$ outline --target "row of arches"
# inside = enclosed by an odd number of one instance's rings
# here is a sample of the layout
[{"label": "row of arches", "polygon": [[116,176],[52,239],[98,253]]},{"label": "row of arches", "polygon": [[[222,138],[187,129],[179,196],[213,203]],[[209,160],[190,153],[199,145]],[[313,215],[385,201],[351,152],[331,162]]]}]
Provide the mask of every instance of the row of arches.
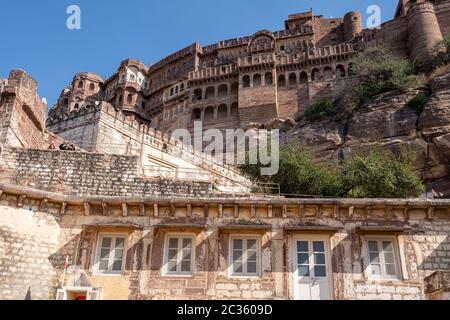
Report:
[{"label": "row of arches", "polygon": [[[83,89],[85,88],[85,84],[84,81],[80,80],[78,83],[77,88],[79,89]],[[95,85],[94,83],[90,83],[88,87],[89,91],[94,92],[95,90]]]},{"label": "row of arches", "polygon": [[231,104],[211,105],[204,108],[197,108],[193,109],[192,114],[191,121],[202,121],[206,122],[220,119],[227,120],[235,120],[239,119],[239,109],[238,104],[239,103],[235,102]]},{"label": "row of arches", "polygon": [[194,102],[203,100],[207,100],[217,98],[226,97],[230,95],[238,94],[239,85],[237,82],[230,85],[228,84],[221,84],[217,86],[210,86],[205,89],[201,88],[198,88],[193,91],[192,100]]},{"label": "row of arches", "polygon": [[[312,69],[309,73],[305,71],[297,72],[288,72],[278,75],[277,82],[278,87],[283,87],[288,85],[292,86],[301,83],[315,82],[322,81],[326,81],[345,78],[352,75],[352,67],[350,63],[347,70],[344,65],[339,64],[334,69],[330,66],[319,68],[317,67]],[[257,87],[267,85],[273,85],[274,83],[273,72],[268,72],[263,75],[258,73],[251,75],[243,75],[242,80],[242,88]]]}]

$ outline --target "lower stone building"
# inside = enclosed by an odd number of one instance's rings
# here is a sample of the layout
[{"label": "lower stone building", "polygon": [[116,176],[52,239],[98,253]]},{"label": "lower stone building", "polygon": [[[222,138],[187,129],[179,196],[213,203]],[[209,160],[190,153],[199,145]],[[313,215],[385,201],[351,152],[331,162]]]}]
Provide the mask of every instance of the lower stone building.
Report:
[{"label": "lower stone building", "polygon": [[[35,81],[22,71],[13,71],[0,98],[0,299],[108,300],[113,299],[335,299],[450,299],[450,200],[399,199],[290,199],[279,196],[257,195],[250,192],[252,186],[235,168],[223,165],[165,136],[102,104],[70,113],[54,134],[48,132],[44,125],[45,109],[35,93]],[[69,138],[73,139],[78,151],[56,151],[56,145]]]},{"label": "lower stone building", "polygon": [[[187,186],[178,182],[150,183],[143,179],[128,178],[133,175],[125,169],[119,178],[122,188],[118,188],[105,173],[115,159],[108,158],[95,162],[97,176],[71,176],[70,172],[98,160],[99,155],[87,153],[73,153],[62,151],[30,150],[33,156],[20,156],[20,165],[11,166],[13,155],[25,151],[13,148],[4,148],[0,160],[0,299],[56,299],[61,300],[134,299],[443,299],[449,299],[450,247],[450,200],[287,199],[282,197],[260,197],[249,194],[236,195],[216,193],[203,184]],[[55,158],[72,158],[64,168],[43,164],[41,168],[32,161],[40,153],[54,153]]]}]

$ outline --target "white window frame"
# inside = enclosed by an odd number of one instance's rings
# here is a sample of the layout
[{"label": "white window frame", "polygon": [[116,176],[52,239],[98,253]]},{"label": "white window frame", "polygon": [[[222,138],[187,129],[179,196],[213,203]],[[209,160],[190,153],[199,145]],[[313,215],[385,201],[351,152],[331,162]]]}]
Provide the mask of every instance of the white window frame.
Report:
[{"label": "white window frame", "polygon": [[[229,263],[228,272],[228,276],[231,278],[244,278],[242,279],[251,278],[257,278],[261,277],[261,261],[262,257],[261,246],[261,236],[253,234],[231,234],[229,241],[229,254],[228,259]],[[243,240],[243,273],[238,273],[234,272],[234,265],[233,254],[234,248],[233,246],[234,240]],[[247,244],[248,240],[256,240],[256,273],[248,273],[246,269],[247,269]]]},{"label": "white window frame", "polygon": [[[364,237],[364,242],[363,246],[364,254],[364,269],[369,280],[402,280],[402,269],[398,243],[396,236],[368,235]],[[395,272],[395,276],[387,275],[385,270],[386,266],[384,259],[385,259],[383,252],[382,242],[387,241],[391,241],[393,245],[393,249]],[[378,243],[378,248],[382,250],[379,252],[380,260],[381,275],[373,275],[371,272],[371,267],[369,251],[369,241],[374,241]]]},{"label": "white window frame", "polygon": [[[97,276],[119,276],[123,275],[126,263],[127,252],[128,240],[128,234],[124,233],[99,233],[97,238],[97,242],[95,254],[95,263],[93,267],[93,274]],[[121,271],[114,271],[110,270],[106,271],[99,270],[100,259],[101,249],[102,242],[104,238],[111,238],[115,242],[117,238],[125,238],[123,253]],[[111,257],[115,251],[111,249],[109,260]]]},{"label": "white window frame", "polygon": [[[164,247],[163,260],[162,275],[168,277],[190,277],[194,275],[195,271],[195,265],[196,253],[195,255],[196,247],[196,234],[192,233],[167,233],[165,236]],[[189,272],[182,272],[184,271],[176,272],[171,272],[168,270],[169,246],[170,239],[174,239],[174,238],[178,239],[178,243],[177,263],[181,256],[183,250],[179,250],[182,243],[181,239],[189,239],[192,241],[191,256],[191,264]]]},{"label": "white window frame", "polygon": [[56,300],[68,300],[68,294],[71,292],[86,292],[87,300],[88,301],[97,300],[101,300],[101,291],[93,288],[91,287],[64,287],[66,288],[58,289],[57,291]]}]

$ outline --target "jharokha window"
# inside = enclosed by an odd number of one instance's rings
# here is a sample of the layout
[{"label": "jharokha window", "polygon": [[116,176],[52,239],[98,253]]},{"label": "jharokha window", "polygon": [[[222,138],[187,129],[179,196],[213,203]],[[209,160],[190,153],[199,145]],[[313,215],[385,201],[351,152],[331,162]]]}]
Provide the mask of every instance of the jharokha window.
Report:
[{"label": "jharokha window", "polygon": [[251,236],[231,236],[230,254],[230,258],[231,266],[230,275],[234,277],[255,277],[259,276],[260,271],[260,262],[259,264],[260,256],[260,241],[259,237]]},{"label": "jharokha window", "polygon": [[164,258],[163,275],[170,275],[189,276],[193,274],[194,264],[194,235],[177,235],[170,234],[166,235]]},{"label": "jharokha window", "polygon": [[367,238],[365,242],[365,247],[367,263],[367,269],[369,278],[374,279],[398,279],[401,275],[399,263],[399,258],[397,248],[397,243],[395,238]]},{"label": "jharokha window", "polygon": [[122,274],[124,267],[125,257],[126,235],[116,235],[100,234],[99,237],[97,246],[96,257],[94,268],[94,274],[114,275],[118,275]]}]

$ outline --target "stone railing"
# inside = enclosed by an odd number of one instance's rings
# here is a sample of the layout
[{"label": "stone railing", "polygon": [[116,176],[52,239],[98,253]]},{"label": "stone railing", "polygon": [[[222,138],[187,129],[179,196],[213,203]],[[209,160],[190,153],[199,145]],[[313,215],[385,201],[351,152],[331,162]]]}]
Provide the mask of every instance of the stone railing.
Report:
[{"label": "stone railing", "polygon": [[356,52],[351,44],[340,44],[342,45],[330,46],[310,50],[306,52],[302,52],[295,54],[278,55],[276,58],[277,65],[285,65],[302,63],[306,63],[313,59],[317,59],[333,57],[348,54],[352,54]]},{"label": "stone railing", "polygon": [[233,74],[237,69],[235,65],[225,65],[223,66],[218,67],[203,69],[201,69],[197,71],[193,71],[189,73],[188,77],[189,81],[198,80],[217,77],[222,76]]},{"label": "stone railing", "polygon": [[274,54],[270,53],[263,53],[259,54],[256,54],[249,57],[241,58],[238,59],[238,67],[245,67],[258,65],[267,64],[271,64],[275,62],[275,58]]}]

